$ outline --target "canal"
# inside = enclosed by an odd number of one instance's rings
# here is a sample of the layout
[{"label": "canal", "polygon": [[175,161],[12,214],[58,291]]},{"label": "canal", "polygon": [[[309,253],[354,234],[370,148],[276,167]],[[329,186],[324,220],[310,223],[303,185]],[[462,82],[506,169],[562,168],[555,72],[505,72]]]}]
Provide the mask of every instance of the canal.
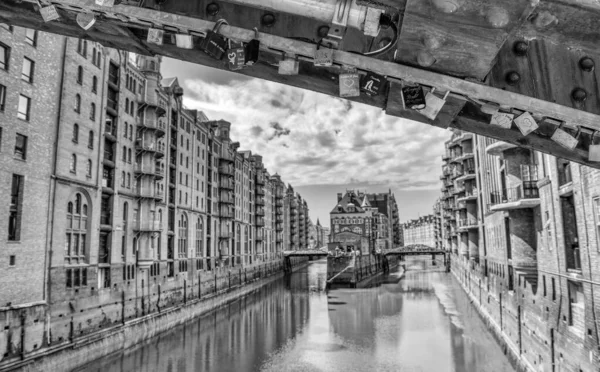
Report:
[{"label": "canal", "polygon": [[416,259],[406,263],[404,276],[400,280],[400,269],[382,278],[379,284],[370,288],[325,290],[326,261],[317,261],[290,276],[272,281],[253,294],[130,349],[93,362],[75,371],[121,372],[142,371],[146,372],[253,371],[324,371],[477,372],[483,371],[514,372],[507,358],[486,328],[455,279],[427,261]]}]

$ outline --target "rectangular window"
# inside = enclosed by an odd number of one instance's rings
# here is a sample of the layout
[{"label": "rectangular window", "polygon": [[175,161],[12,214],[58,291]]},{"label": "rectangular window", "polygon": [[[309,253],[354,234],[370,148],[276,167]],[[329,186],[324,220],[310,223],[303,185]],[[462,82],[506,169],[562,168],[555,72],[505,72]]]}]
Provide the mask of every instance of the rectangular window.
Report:
[{"label": "rectangular window", "polygon": [[31,100],[29,97],[22,95],[19,96],[18,113],[18,118],[24,120],[29,121],[30,119],[30,112]]},{"label": "rectangular window", "polygon": [[21,79],[29,83],[32,83],[33,81],[34,66],[34,62],[30,59],[26,57],[24,57],[22,69],[22,72]]},{"label": "rectangular window", "polygon": [[27,141],[27,137],[23,135],[17,133],[16,136],[15,149],[14,153],[15,157],[19,159],[26,160]]},{"label": "rectangular window", "polygon": [[552,292],[552,301],[556,301],[556,292],[555,277],[551,278]]},{"label": "rectangular window", "polygon": [[26,42],[31,45],[35,47],[37,44],[37,31],[32,29],[26,29]]},{"label": "rectangular window", "polygon": [[110,288],[110,268],[100,268],[98,271],[98,287],[101,288]]},{"label": "rectangular window", "polygon": [[9,209],[8,238],[9,241],[20,241],[21,220],[22,210],[23,188],[23,176],[13,174],[11,189],[11,196]]},{"label": "rectangular window", "polygon": [[0,70],[8,70],[9,68],[9,64],[10,48],[4,44],[0,44]]},{"label": "rectangular window", "polygon": [[7,90],[6,86],[0,84],[0,112],[2,112],[5,110],[6,94]]}]

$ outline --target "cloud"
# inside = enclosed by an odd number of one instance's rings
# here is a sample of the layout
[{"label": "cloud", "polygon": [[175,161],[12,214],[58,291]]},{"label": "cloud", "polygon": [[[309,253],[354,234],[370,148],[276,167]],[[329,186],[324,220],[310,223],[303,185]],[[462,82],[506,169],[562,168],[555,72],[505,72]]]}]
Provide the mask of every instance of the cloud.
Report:
[{"label": "cloud", "polygon": [[[271,173],[279,173],[285,181],[295,186],[343,184],[348,183],[396,187],[412,190],[438,188],[444,142],[450,137],[447,131],[423,124],[388,116],[380,109],[260,79],[250,79],[219,81],[208,81],[191,77],[180,81],[185,89],[184,103],[186,107],[204,111],[211,120],[223,119],[232,122],[231,137],[241,143],[241,148],[263,155],[263,161]],[[200,70],[206,67],[196,66]]]}]

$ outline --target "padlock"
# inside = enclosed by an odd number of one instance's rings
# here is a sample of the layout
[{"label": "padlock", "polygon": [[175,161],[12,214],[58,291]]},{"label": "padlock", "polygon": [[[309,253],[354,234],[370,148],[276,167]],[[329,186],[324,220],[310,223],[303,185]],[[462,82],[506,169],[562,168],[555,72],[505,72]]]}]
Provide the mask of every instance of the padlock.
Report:
[{"label": "padlock", "polygon": [[514,122],[517,126],[524,136],[526,136],[536,130],[538,126],[535,120],[529,112],[525,112],[514,120]]},{"label": "padlock", "polygon": [[592,162],[600,162],[600,144],[593,144],[596,142],[595,139],[597,132],[594,132],[591,137],[591,143],[589,147],[588,161]]},{"label": "padlock", "polygon": [[245,56],[245,60],[244,65],[248,67],[251,66],[257,62],[259,58],[260,43],[259,36],[258,28],[254,28],[255,34],[255,38],[249,41],[245,46],[244,50]]},{"label": "padlock", "polygon": [[435,90],[434,87],[431,91],[426,94],[425,99],[426,104],[425,108],[418,111],[426,117],[431,120],[435,120],[437,116],[443,107],[450,92],[451,91],[447,91],[442,100],[434,94]]},{"label": "padlock", "polygon": [[44,21],[44,22],[48,22],[59,19],[60,17],[58,13],[57,8],[53,5],[49,5],[45,7],[42,4],[39,0],[37,2],[37,3],[40,9],[40,13]]},{"label": "padlock", "polygon": [[228,49],[226,54],[228,61],[228,65],[230,70],[239,70],[243,68],[245,63],[245,49],[242,43],[232,43],[230,39],[228,42]]},{"label": "padlock", "polygon": [[227,49],[228,45],[227,39],[223,36],[218,34],[218,30],[222,24],[228,24],[225,20],[221,19],[216,22],[214,27],[212,31],[208,31],[205,38],[203,40],[200,45],[200,49],[212,57],[219,60],[221,60]]},{"label": "padlock", "polygon": [[149,28],[147,38],[147,42],[150,43],[158,45],[163,45],[163,43],[164,31],[159,29]]},{"label": "padlock", "polygon": [[505,113],[497,111],[493,113],[489,124],[501,127],[505,129],[509,129],[512,127],[512,123],[514,118],[514,114]]},{"label": "padlock", "polygon": [[88,30],[95,24],[96,20],[94,14],[88,13],[78,13],[76,19],[77,24],[82,28],[85,30]]},{"label": "padlock", "polygon": [[421,110],[425,108],[426,104],[425,97],[423,89],[420,85],[404,85],[401,90],[402,99],[404,108],[408,107],[415,110]]},{"label": "padlock", "polygon": [[175,37],[176,41],[176,45],[178,48],[187,49],[193,49],[194,44],[192,35],[188,34],[176,34]]},{"label": "padlock", "polygon": [[283,59],[279,62],[278,73],[281,75],[298,75],[299,73],[299,62],[297,57],[294,58],[288,57],[287,58],[284,52]]},{"label": "padlock", "polygon": [[344,98],[349,97],[356,97],[360,96],[360,77],[356,69],[350,69],[345,72],[339,75],[339,96]]},{"label": "padlock", "polygon": [[564,147],[571,150],[575,149],[578,143],[578,139],[572,136],[568,133],[559,127],[555,131],[551,138],[554,141]]},{"label": "padlock", "polygon": [[381,75],[372,72],[368,72],[365,76],[361,78],[360,90],[370,96],[378,96],[383,89],[386,82],[385,77]]},{"label": "padlock", "polygon": [[333,66],[333,49],[331,48],[332,44],[330,42],[328,47],[321,48],[321,45],[324,39],[321,39],[316,47],[314,58],[314,65],[322,67]]}]

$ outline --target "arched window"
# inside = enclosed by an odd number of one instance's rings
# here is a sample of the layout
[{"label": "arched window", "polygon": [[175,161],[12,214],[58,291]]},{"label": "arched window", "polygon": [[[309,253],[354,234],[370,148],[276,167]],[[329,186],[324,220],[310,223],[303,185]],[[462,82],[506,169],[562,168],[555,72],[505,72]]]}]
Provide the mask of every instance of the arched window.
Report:
[{"label": "arched window", "polygon": [[125,173],[126,172],[122,171],[121,178],[121,186],[124,187],[125,187],[125,181],[126,183],[125,176],[126,178],[125,174]]},{"label": "arched window", "polygon": [[87,162],[86,175],[87,177],[91,177],[92,175],[92,160],[88,160]]},{"label": "arched window", "polygon": [[[67,265],[76,265],[86,262],[87,222],[88,206],[82,199],[82,195],[78,192],[74,198],[69,201],[67,205],[67,227],[66,232],[65,255],[64,259]],[[83,273],[77,269],[77,273],[72,271],[67,274],[67,285],[76,286],[87,285],[87,273]]]},{"label": "arched window", "polygon": [[72,139],[73,142],[78,143],[79,133],[79,128],[78,124],[74,124],[73,128]]},{"label": "arched window", "polygon": [[125,202],[123,206],[123,223],[126,224],[128,220],[128,202]]},{"label": "arched window", "polygon": [[93,93],[97,93],[97,89],[98,81],[96,76],[93,76],[92,83],[92,91]]},{"label": "arched window", "polygon": [[156,65],[154,61],[150,61],[150,70],[155,70],[155,67]]},{"label": "arched window", "polygon": [[129,100],[130,99],[126,98],[125,107],[125,112],[128,113],[129,113]]},{"label": "arched window", "polygon": [[203,248],[204,232],[203,234],[203,222],[201,217],[198,217],[196,225],[196,257],[200,257],[202,256]]},{"label": "arched window", "polygon": [[75,112],[80,113],[81,109],[81,97],[78,93],[75,97],[75,103],[74,108]]},{"label": "arched window", "polygon": [[127,122],[125,122],[124,129],[124,138],[127,138],[128,136],[128,127]]},{"label": "arched window", "polygon": [[245,238],[244,251],[245,255],[247,255],[250,253],[249,250],[249,241],[248,226],[245,226],[244,233]]},{"label": "arched window", "polygon": [[74,173],[76,172],[77,162],[77,156],[74,154],[72,154],[70,165],[70,170],[73,174]]},{"label": "arched window", "polygon": [[132,161],[132,151],[130,147],[128,150],[128,163],[132,164],[131,163]]},{"label": "arched window", "polygon": [[78,42],[77,52],[81,54],[83,53],[83,39],[79,39]]},{"label": "arched window", "polygon": [[90,119],[93,121],[95,121],[96,113],[96,107],[95,103],[91,103],[90,112]]},{"label": "arched window", "polygon": [[127,187],[130,188],[131,188],[131,174],[129,173],[127,173]]},{"label": "arched window", "polygon": [[125,162],[127,161],[127,150],[126,146],[123,146],[122,149],[122,161]]},{"label": "arched window", "polygon": [[87,58],[87,49],[88,45],[87,40],[84,40],[83,49],[83,56]]},{"label": "arched window", "polygon": [[99,51],[97,52],[97,56],[96,60],[97,66],[99,66],[101,62],[101,52]]},{"label": "arched window", "polygon": [[[237,256],[241,255],[241,229],[239,224],[237,225],[236,234],[236,252],[233,254]],[[239,263],[239,262],[240,261],[236,262]],[[238,259],[239,261],[239,258]]]},{"label": "arched window", "polygon": [[77,83],[80,85],[82,85],[83,81],[83,68],[82,66],[78,66],[77,73]]},{"label": "arched window", "polygon": [[92,51],[92,61],[95,66],[97,64],[96,59],[96,48],[94,47]]},{"label": "arched window", "polygon": [[130,127],[129,132],[129,139],[132,140],[133,136],[132,137],[133,131],[133,125],[131,124],[128,126]]},{"label": "arched window", "polygon": [[187,227],[188,225],[187,216],[184,212],[180,217],[178,225],[179,230],[178,253],[178,258],[183,259],[187,257],[187,242],[188,232]]},{"label": "arched window", "polygon": [[94,147],[94,131],[89,131],[88,142],[88,147],[91,149],[95,148]]},{"label": "arched window", "polygon": [[131,101],[130,104],[130,113],[133,117],[135,113],[135,108],[134,101]]}]

